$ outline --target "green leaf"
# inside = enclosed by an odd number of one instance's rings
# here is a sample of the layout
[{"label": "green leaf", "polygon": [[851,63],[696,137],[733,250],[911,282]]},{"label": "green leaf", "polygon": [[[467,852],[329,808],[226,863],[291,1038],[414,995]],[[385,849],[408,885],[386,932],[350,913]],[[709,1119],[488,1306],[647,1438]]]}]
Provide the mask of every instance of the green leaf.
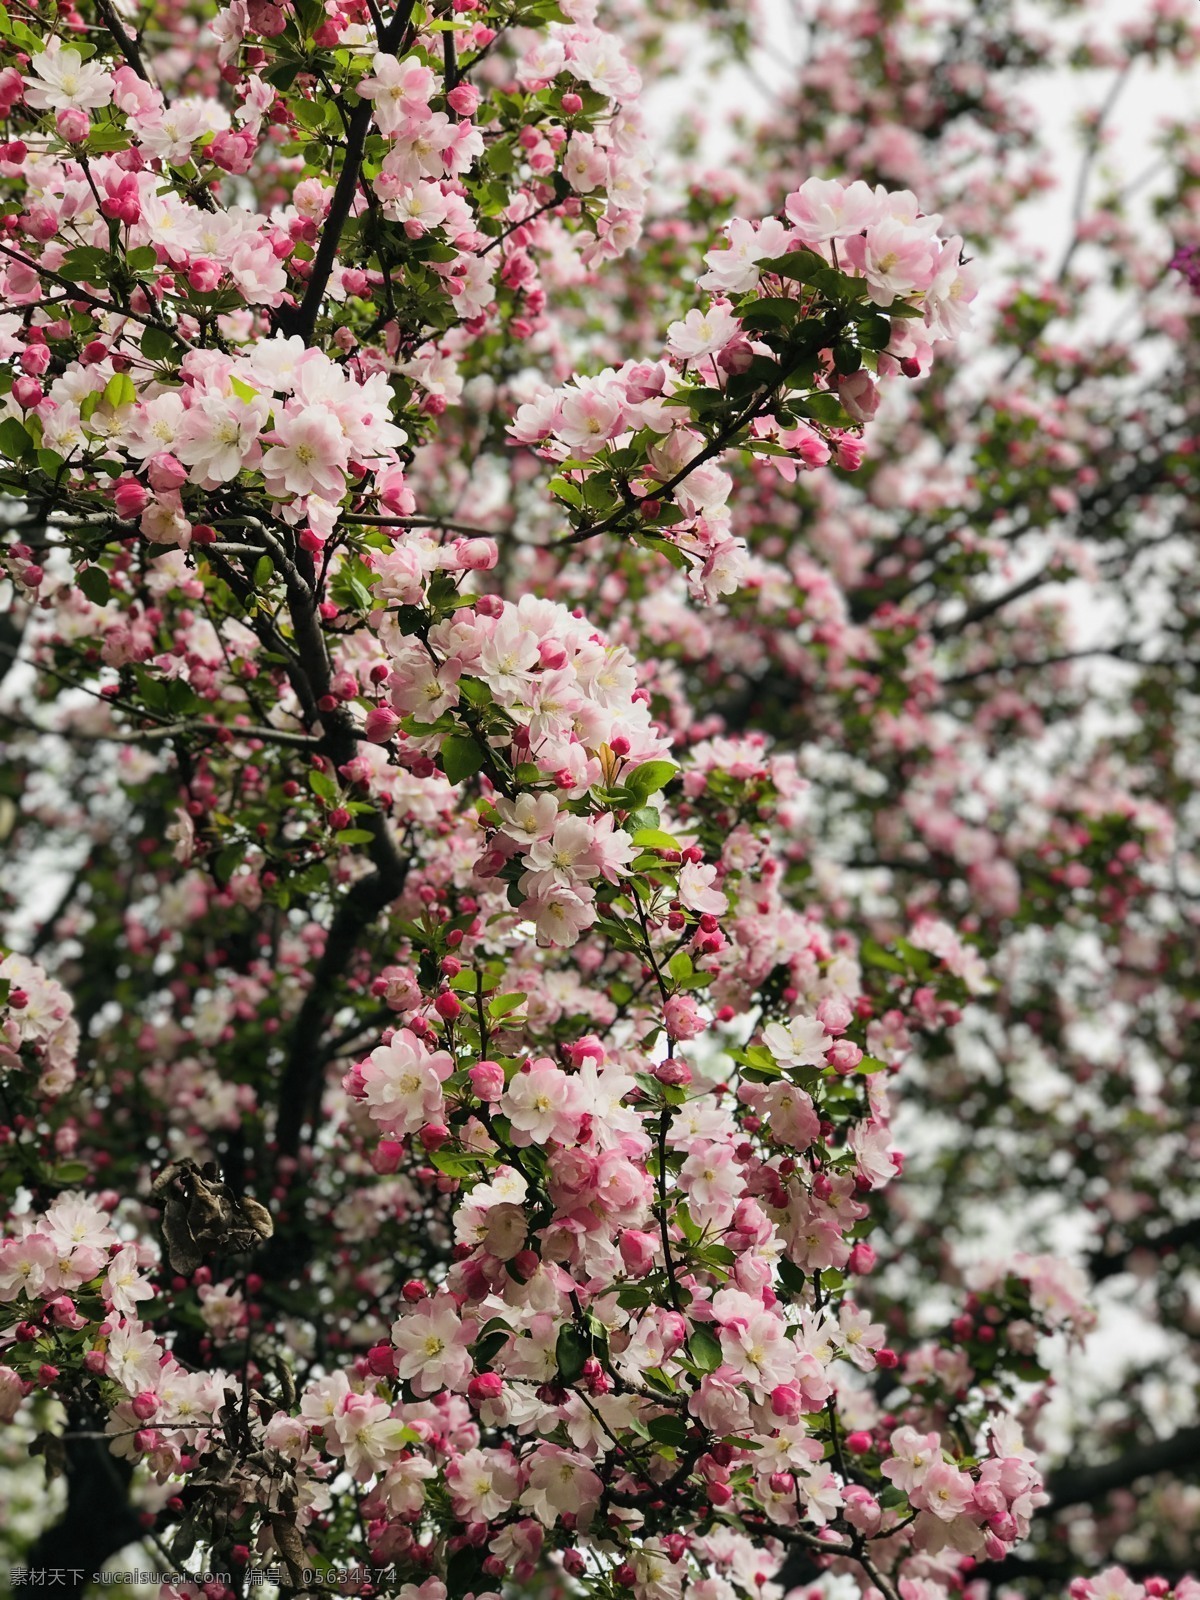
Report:
[{"label": "green leaf", "polygon": [[676,775],[679,769],[671,762],[659,760],[642,763],[623,780],[626,788],[638,797],[639,803],[643,803],[651,795],[664,788]]},{"label": "green leaf", "polygon": [[702,1325],[694,1328],[688,1340],[688,1350],[692,1361],[702,1372],[712,1372],[720,1366],[724,1358],[719,1340],[709,1328]]},{"label": "green leaf", "polygon": [[141,272],[148,272],[156,269],[158,262],[157,251],[151,246],[141,246],[128,251],[126,255],[126,261],[131,270]]},{"label": "green leaf", "polygon": [[110,584],[108,574],[99,566],[89,566],[80,570],[77,576],[77,584],[84,594],[92,603],[102,606],[108,603],[111,596]]},{"label": "green leaf", "polygon": [[325,119],[325,108],[323,104],[315,101],[300,100],[293,103],[293,110],[297,120],[309,130],[314,131],[323,127]]},{"label": "green leaf", "polygon": [[796,410],[805,416],[829,425],[845,423],[848,419],[837,397],[829,393],[818,393],[797,401]]},{"label": "green leaf", "polygon": [[106,125],[91,129],[88,136],[87,145],[89,153],[94,154],[107,153],[127,149],[130,143],[129,134],[114,125]]},{"label": "green leaf", "polygon": [[227,885],[236,869],[242,861],[245,851],[245,845],[240,842],[234,842],[219,853],[214,864],[214,874],[222,886]]},{"label": "green leaf", "polygon": [[440,1150],[433,1153],[430,1159],[433,1166],[446,1175],[455,1178],[478,1177],[483,1167],[497,1164],[495,1158],[477,1153]]},{"label": "green leaf", "polygon": [[485,707],[491,705],[493,700],[492,693],[489,686],[482,680],[474,677],[467,676],[458,679],[458,687],[463,698],[476,707]]},{"label": "green leaf", "polygon": [[694,968],[690,956],[686,951],[680,950],[672,956],[668,965],[668,971],[671,977],[677,982],[685,982],[693,976]]},{"label": "green leaf", "polygon": [[638,1309],[649,1304],[652,1297],[649,1290],[639,1286],[625,1285],[619,1292],[617,1298],[618,1306],[623,1309]]},{"label": "green leaf", "polygon": [[782,1286],[792,1293],[802,1293],[806,1286],[806,1276],[788,1257],[782,1257],[779,1262],[779,1276]]},{"label": "green leaf", "polygon": [[346,828],[338,831],[334,836],[336,843],[343,845],[354,845],[370,843],[375,836],[368,830],[359,828]]},{"label": "green leaf", "polygon": [[653,1418],[648,1424],[648,1430],[652,1438],[659,1442],[675,1448],[682,1448],[687,1442],[688,1426],[682,1417],[675,1414],[669,1414]]},{"label": "green leaf", "polygon": [[107,252],[94,247],[76,247],[67,252],[59,267],[60,274],[74,281],[104,281],[104,270],[111,258]]},{"label": "green leaf", "polygon": [[466,734],[451,734],[444,740],[440,751],[443,771],[450,784],[457,784],[472,776],[480,770],[485,760],[485,750],[474,737]]},{"label": "green leaf", "polygon": [[479,1370],[485,1369],[505,1345],[510,1337],[508,1329],[497,1329],[483,1335],[471,1348],[475,1366]]},{"label": "green leaf", "polygon": [[307,776],[310,789],[320,798],[329,802],[336,800],[338,793],[336,783],[330,774],[318,769],[312,769]]},{"label": "green leaf", "polygon": [[580,1376],[589,1353],[587,1345],[579,1332],[572,1324],[568,1323],[561,1328],[556,1343],[556,1359],[559,1377],[565,1383],[572,1383]]},{"label": "green leaf", "polygon": [[115,409],[122,405],[135,403],[137,399],[137,391],[128,373],[121,372],[113,375],[108,381],[104,390],[104,400]]},{"label": "green leaf", "polygon": [[908,969],[903,960],[885,949],[873,939],[867,938],[861,944],[859,954],[864,964],[896,973],[906,973]]},{"label": "green leaf", "polygon": [[882,315],[874,314],[867,317],[858,324],[858,339],[863,348],[876,351],[886,349],[891,337],[891,324],[888,318]]},{"label": "green leaf", "polygon": [[140,340],[140,347],[143,355],[151,362],[178,362],[183,352],[174,339],[166,330],[155,326],[146,326]]},{"label": "green leaf", "polygon": [[28,431],[18,419],[11,417],[0,423],[0,453],[12,460],[21,460],[33,447],[33,441]]},{"label": "green leaf", "polygon": [[55,1166],[50,1175],[53,1182],[60,1185],[72,1185],[83,1181],[87,1178],[89,1170],[87,1164],[82,1161],[68,1161]]},{"label": "green leaf", "polygon": [[487,1008],[489,1016],[495,1020],[511,1013],[528,1000],[529,996],[524,992],[516,992],[498,995],[489,1002]]},{"label": "green leaf", "polygon": [[644,849],[662,849],[679,851],[681,847],[676,839],[671,835],[660,829],[652,827],[644,827],[638,829],[633,836],[633,843]]},{"label": "green leaf", "polygon": [[801,282],[812,282],[817,275],[830,270],[828,264],[816,253],[807,249],[799,249],[782,256],[760,260],[757,264],[760,271]]}]

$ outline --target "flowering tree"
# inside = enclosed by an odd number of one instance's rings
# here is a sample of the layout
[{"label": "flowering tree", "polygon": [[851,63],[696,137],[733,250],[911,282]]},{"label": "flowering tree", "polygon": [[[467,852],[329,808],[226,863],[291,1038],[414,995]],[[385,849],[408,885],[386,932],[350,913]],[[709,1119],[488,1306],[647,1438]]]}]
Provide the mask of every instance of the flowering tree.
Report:
[{"label": "flowering tree", "polygon": [[[1195,50],[1183,8],[1163,3],[1116,45],[1075,31],[1035,40],[1010,4],[797,6],[805,41],[788,96],[745,129],[735,178],[650,145],[638,93],[671,55],[676,19],[584,0],[25,6],[0,12],[0,224],[5,733],[0,1079],[7,1217],[0,1253],[0,1415],[43,1462],[62,1509],[15,1556],[18,1586],[78,1593],[115,1551],[140,1540],[170,1596],[278,1591],[463,1599],[517,1588],[642,1600],[768,1600],[832,1572],[875,1600],[930,1600],[1015,1580],[1084,1600],[1197,1599],[1186,1567],[1200,1429],[1178,1392],[1194,1386],[1196,903],[1194,821],[1197,132],[1173,128],[1147,217],[1138,184],[1090,193],[1114,94],[1088,124],[1067,258],[1047,272],[968,261],[1018,238],[1019,204],[1049,181],[1014,78],[1057,63],[1127,75]],[[1055,1396],[1109,1286],[1147,1332],[1136,1359],[1065,1407]],[[720,51],[745,51],[757,22],[730,9],[709,18]],[[1090,330],[1114,295],[1131,319],[1120,341]],[[975,1250],[971,1233],[999,1210],[1020,1232]],[[973,335],[970,306],[989,271],[1001,286]]]}]

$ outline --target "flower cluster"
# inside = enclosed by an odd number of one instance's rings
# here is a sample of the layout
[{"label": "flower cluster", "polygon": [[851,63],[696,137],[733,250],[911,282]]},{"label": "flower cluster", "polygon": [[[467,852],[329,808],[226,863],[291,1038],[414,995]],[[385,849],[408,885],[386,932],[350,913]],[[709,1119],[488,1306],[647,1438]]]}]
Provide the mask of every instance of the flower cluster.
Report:
[{"label": "flower cluster", "polygon": [[[869,1600],[971,1598],[1053,1514],[1035,1449],[1054,1356],[1095,1325],[1089,1281],[1030,1228],[1026,1253],[964,1267],[943,1220],[1021,1161],[1073,1189],[1110,1257],[1175,1261],[1190,1147],[1180,1080],[1195,1019],[1191,862],[1153,785],[1190,794],[1184,715],[1163,660],[1138,661],[1140,722],[1092,736],[1061,607],[1018,607],[1048,572],[1090,582],[1127,538],[1140,560],[1177,562],[1178,537],[1143,538],[1147,497],[1185,502],[1195,419],[1153,385],[1125,426],[1069,396],[1085,356],[1045,337],[1071,306],[1072,280],[1004,300],[1000,326],[1041,378],[970,384],[949,364],[976,289],[965,251],[1020,192],[1027,131],[977,69],[1031,49],[961,6],[945,71],[915,70],[896,42],[945,20],[867,1],[814,9],[796,141],[781,171],[695,176],[656,214],[637,92],[674,24],[618,6],[622,41],[598,26],[595,0],[235,0],[206,17],[169,6],[151,29],[88,0],[48,21],[0,11],[0,490],[17,510],[0,558],[14,620],[3,641],[5,768],[0,823],[47,879],[82,861],[34,941],[3,899],[21,954],[0,961],[0,1421],[48,1414],[72,1474],[101,1437],[132,1474],[95,1477],[122,1529],[131,1506],[180,1571],[277,1566],[297,1591],[311,1568],[388,1567],[404,1600],[481,1600],[548,1581],[600,1600],[777,1600],[816,1573],[852,1580]],[[1121,1109],[1160,1128],[1169,1181],[1124,1148]],[[1114,1569],[1075,1587],[1073,1600],[1162,1600]],[[1187,638],[1195,597],[1171,566],[1172,637]],[[974,141],[986,137],[1004,176],[970,194]],[[929,1161],[949,1121],[970,1161]],[[908,1126],[929,1117],[903,1189],[906,1101]],[[1093,1089],[1095,1040],[1123,1057]],[[1129,374],[1113,348],[1087,374]]]},{"label": "flower cluster", "polygon": [[38,1093],[53,1099],[65,1093],[75,1081],[79,1034],[69,993],[34,962],[18,953],[10,953],[0,960],[0,1070],[13,1071],[31,1067],[38,1075]]},{"label": "flower cluster", "polygon": [[922,216],[914,194],[809,178],[785,203],[782,217],[728,223],[725,248],[710,250],[699,286],[711,292],[710,302],[669,326],[664,361],[628,363],[542,394],[519,407],[509,431],[515,443],[535,448],[560,469],[551,490],[570,511],[578,540],[617,529],[656,548],[686,570],[694,593],[710,602],[737,589],[746,572],[746,547],[731,532],[731,478],[719,462],[747,450],[790,476],[831,463],[853,471],[862,461],[861,430],[880,404],[875,378],[927,371],[934,341],[956,338],[967,325],[975,277],[961,261],[962,239],[939,239],[940,216]]}]

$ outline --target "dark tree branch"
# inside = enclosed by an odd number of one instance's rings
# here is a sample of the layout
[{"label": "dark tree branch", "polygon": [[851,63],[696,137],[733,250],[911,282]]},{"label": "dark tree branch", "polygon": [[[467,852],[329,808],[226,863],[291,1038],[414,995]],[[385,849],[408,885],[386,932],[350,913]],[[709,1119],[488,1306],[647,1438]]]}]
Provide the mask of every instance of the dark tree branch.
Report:
[{"label": "dark tree branch", "polygon": [[[93,1576],[115,1552],[144,1536],[140,1518],[130,1503],[126,1492],[131,1469],[112,1455],[105,1439],[77,1431],[62,1443],[68,1498],[64,1518],[41,1534],[20,1564],[31,1574],[13,1587],[15,1600],[46,1592],[47,1587],[63,1600],[80,1600]],[[97,1428],[103,1424],[95,1418],[81,1418],[77,1413],[74,1420],[81,1427]],[[47,1585],[46,1574],[52,1570],[56,1575],[52,1585]]]},{"label": "dark tree branch", "polygon": [[1178,1431],[1167,1438],[1133,1446],[1118,1457],[1097,1465],[1060,1469],[1050,1476],[1047,1486],[1051,1501],[1042,1514],[1052,1514],[1071,1506],[1095,1502],[1114,1489],[1125,1487],[1141,1478],[1168,1471],[1184,1471],[1196,1475],[1200,1474],[1200,1424]]},{"label": "dark tree branch", "polygon": [[1017,584],[988,600],[980,602],[955,619],[933,626],[930,631],[935,639],[941,640],[960,632],[977,622],[985,620],[1016,600],[1032,592],[1050,579],[1050,567],[1042,567]]},{"label": "dark tree branch", "polygon": [[[1052,1557],[1020,1556],[1012,1555],[998,1561],[980,1563],[971,1568],[970,1579],[1005,1585],[1025,1579],[1033,1579],[1049,1583],[1057,1589],[1066,1585],[1072,1578],[1093,1575],[1081,1569],[1083,1564]],[[1193,1569],[1151,1562],[1122,1561],[1120,1565],[1134,1580],[1142,1580],[1149,1577],[1162,1577],[1173,1584]]]},{"label": "dark tree branch", "polygon": [[362,934],[403,889],[408,865],[391,846],[396,861],[357,881],[346,894],[336,913],[310,987],[295,1021],[289,1057],[281,1078],[276,1138],[279,1155],[294,1157],[299,1151],[304,1124],[317,1118],[325,1059],[324,1032],[334,1003],[332,997],[336,984],[355,954]]},{"label": "dark tree branch", "polygon": [[96,0],[97,8],[107,28],[129,65],[142,80],[148,83],[152,81],[144,65],[137,42],[126,31],[109,0]]},{"label": "dark tree branch", "polygon": [[[298,308],[281,307],[276,314],[277,324],[286,335],[300,335],[306,345],[311,344],[321,304],[337,257],[342,235],[358,191],[365,148],[374,112],[373,101],[361,97],[348,121],[344,158],[303,299]],[[386,54],[394,54],[408,26],[414,0],[401,0],[379,40],[379,50]]]},{"label": "dark tree branch", "polygon": [[1089,1271],[1094,1280],[1101,1281],[1126,1270],[1129,1258],[1135,1251],[1146,1250],[1163,1257],[1189,1244],[1200,1245],[1200,1216],[1177,1224],[1157,1233],[1140,1235],[1132,1238],[1118,1250],[1094,1252],[1089,1258]]}]

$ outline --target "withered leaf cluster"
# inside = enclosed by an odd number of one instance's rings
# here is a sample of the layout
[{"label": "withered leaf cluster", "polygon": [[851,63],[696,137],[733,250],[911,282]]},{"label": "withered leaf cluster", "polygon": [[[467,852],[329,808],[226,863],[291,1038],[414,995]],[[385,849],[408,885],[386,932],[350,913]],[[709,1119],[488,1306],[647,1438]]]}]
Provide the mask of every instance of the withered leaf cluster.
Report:
[{"label": "withered leaf cluster", "polygon": [[210,1162],[202,1168],[188,1158],[169,1164],[152,1183],[152,1195],[163,1206],[162,1230],[170,1268],[184,1276],[190,1276],[207,1257],[245,1253],[273,1236],[274,1224],[266,1208],[250,1197],[237,1197],[225,1182],[218,1167]]}]

